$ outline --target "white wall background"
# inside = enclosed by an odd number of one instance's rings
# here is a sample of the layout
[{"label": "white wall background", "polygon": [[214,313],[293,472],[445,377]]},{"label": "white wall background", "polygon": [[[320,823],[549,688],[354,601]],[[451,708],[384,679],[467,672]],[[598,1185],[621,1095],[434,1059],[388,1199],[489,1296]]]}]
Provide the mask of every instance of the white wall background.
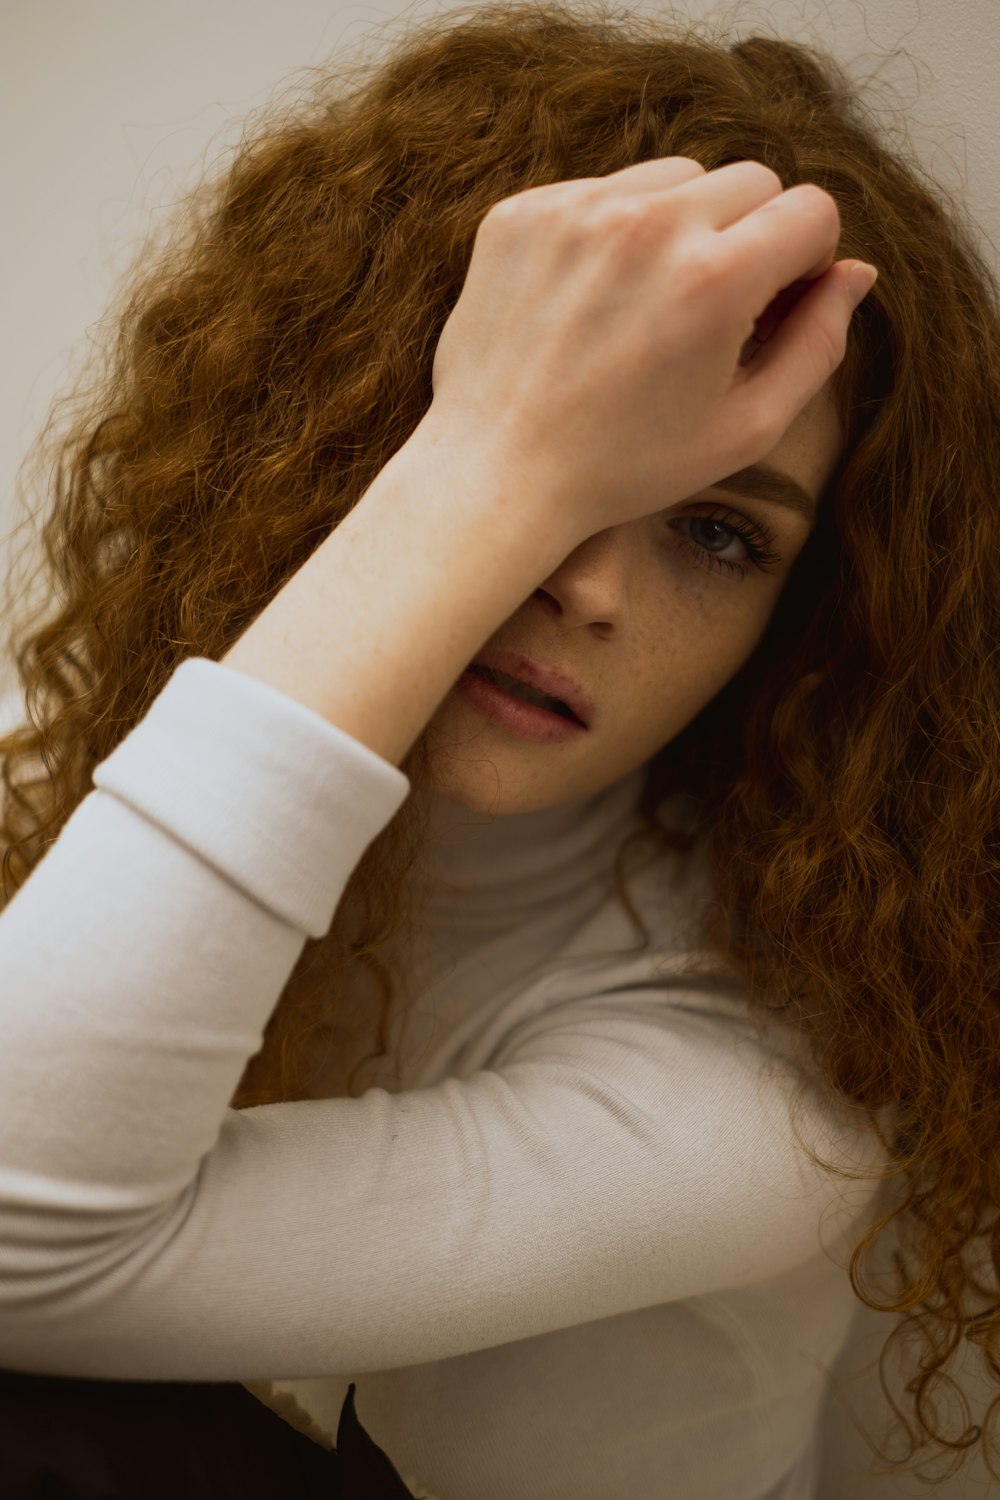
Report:
[{"label": "white wall background", "polygon": [[[2,280],[0,298],[0,565],[8,568],[12,531],[24,513],[15,503],[14,478],[55,397],[66,390],[88,349],[88,330],[100,317],[136,251],[186,190],[238,143],[242,119],[297,79],[294,75],[348,49],[377,57],[409,23],[448,6],[359,3],[338,5],[328,0],[107,0],[3,0],[0,6],[0,149]],[[689,0],[673,7],[684,15],[731,19],[742,35],[756,24],[836,53],[876,108],[894,145],[907,136],[924,167],[970,208],[995,275],[1000,261],[1000,147],[997,106],[1000,95],[1000,0],[783,0],[722,6]],[[999,1493],[977,1461],[964,1480],[927,1491],[916,1482],[865,1480],[866,1453],[837,1412],[831,1410],[822,1500],[875,1500],[932,1494],[944,1500],[973,1500]],[[855,1337],[838,1369],[849,1374],[876,1357],[887,1333],[885,1316],[862,1311]],[[885,1409],[875,1373],[852,1385],[852,1399],[867,1421]],[[9,663],[1,662],[0,695],[18,687]],[[967,1384],[975,1421],[984,1415],[982,1392]],[[635,2],[632,8],[656,12],[663,7]]]}]

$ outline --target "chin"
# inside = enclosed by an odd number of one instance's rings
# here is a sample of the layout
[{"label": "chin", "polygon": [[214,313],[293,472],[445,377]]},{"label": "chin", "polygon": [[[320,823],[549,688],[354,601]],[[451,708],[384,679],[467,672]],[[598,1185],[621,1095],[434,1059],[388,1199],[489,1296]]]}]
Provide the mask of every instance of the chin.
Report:
[{"label": "chin", "polygon": [[564,800],[564,785],[543,786],[502,770],[493,757],[485,757],[462,761],[453,755],[439,757],[432,777],[423,784],[427,790],[469,811],[498,816],[538,811]]}]

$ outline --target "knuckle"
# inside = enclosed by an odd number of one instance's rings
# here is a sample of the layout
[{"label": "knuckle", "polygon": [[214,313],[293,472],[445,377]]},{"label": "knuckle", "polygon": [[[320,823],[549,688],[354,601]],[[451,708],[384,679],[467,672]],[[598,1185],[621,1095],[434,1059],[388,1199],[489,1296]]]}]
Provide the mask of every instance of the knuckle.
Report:
[{"label": "knuckle", "polygon": [[499,200],[490,208],[490,214],[505,217],[516,217],[533,208],[538,207],[541,195],[539,189],[535,187],[520,190]]},{"label": "knuckle", "polygon": [[595,195],[582,202],[580,214],[581,228],[589,235],[617,247],[642,244],[654,231],[653,200],[649,195],[604,197]]},{"label": "knuckle", "polygon": [[637,231],[641,232],[650,221],[653,198],[647,194],[642,196],[615,198],[602,203],[599,201],[595,203],[592,212],[595,219],[627,238],[632,237]]},{"label": "knuckle", "polygon": [[681,164],[686,167],[690,167],[694,168],[703,175],[707,175],[707,168],[699,161],[686,155],[674,155],[664,159],[666,164]]},{"label": "knuckle", "polygon": [[748,159],[739,163],[744,170],[750,169],[757,174],[763,186],[770,188],[776,196],[785,190],[785,186],[777,172],[762,162],[752,159]]},{"label": "knuckle", "polygon": [[523,189],[498,200],[491,205],[481,221],[495,224],[522,224],[526,216],[540,213],[554,206],[553,195],[568,185],[559,183],[537,185]]},{"label": "knuckle", "polygon": [[683,249],[683,280],[688,291],[693,293],[708,292],[720,298],[732,275],[732,261],[720,239],[713,239],[697,236],[690,239]]},{"label": "knuckle", "polygon": [[502,230],[520,220],[523,213],[523,205],[520,201],[523,195],[518,194],[499,200],[488,208],[480,222],[480,232]]},{"label": "knuckle", "polygon": [[829,193],[817,184],[809,182],[797,185],[794,190],[804,204],[821,219],[825,219],[833,226],[840,227],[840,215],[836,202]]},{"label": "knuckle", "polygon": [[587,177],[570,180],[562,185],[567,191],[572,193],[575,202],[584,206],[599,205],[607,200],[607,188],[606,179],[597,177]]}]

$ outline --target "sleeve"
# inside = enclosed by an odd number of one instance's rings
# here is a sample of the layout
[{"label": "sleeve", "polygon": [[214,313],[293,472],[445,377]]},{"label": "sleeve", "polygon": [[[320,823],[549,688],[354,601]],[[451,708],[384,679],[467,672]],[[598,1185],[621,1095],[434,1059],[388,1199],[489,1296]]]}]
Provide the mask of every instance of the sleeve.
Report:
[{"label": "sleeve", "polygon": [[229,1110],[228,1101],[308,936],[326,932],[353,866],[404,800],[410,783],[396,767],[282,693],[202,658],[182,663],[146,716],[95,772],[93,788],[0,918],[3,1048],[0,1052],[0,1366],[32,1372],[124,1379],[257,1380],[359,1373],[442,1359],[651,1305],[774,1276],[817,1252],[819,1219],[834,1189],[799,1156],[784,1117],[729,1031],[681,995],[638,989],[571,1000],[512,1035],[487,1069],[425,1089]]}]

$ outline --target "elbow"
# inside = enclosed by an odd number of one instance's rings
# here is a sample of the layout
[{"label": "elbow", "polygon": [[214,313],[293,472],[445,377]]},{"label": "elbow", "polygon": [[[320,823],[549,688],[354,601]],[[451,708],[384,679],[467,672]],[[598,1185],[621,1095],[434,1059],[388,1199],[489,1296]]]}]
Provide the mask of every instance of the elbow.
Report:
[{"label": "elbow", "polygon": [[[142,1226],[136,1229],[134,1213],[128,1226],[95,1226],[94,1215],[82,1216],[53,1208],[11,1211],[6,1204],[0,1211],[0,1369],[55,1375],[108,1376],[117,1373],[102,1367],[100,1353],[109,1329],[121,1323],[128,1304],[140,1293],[145,1271],[156,1258],[170,1229],[159,1214],[152,1225],[146,1212]],[[170,1220],[176,1227],[176,1206]]]}]

